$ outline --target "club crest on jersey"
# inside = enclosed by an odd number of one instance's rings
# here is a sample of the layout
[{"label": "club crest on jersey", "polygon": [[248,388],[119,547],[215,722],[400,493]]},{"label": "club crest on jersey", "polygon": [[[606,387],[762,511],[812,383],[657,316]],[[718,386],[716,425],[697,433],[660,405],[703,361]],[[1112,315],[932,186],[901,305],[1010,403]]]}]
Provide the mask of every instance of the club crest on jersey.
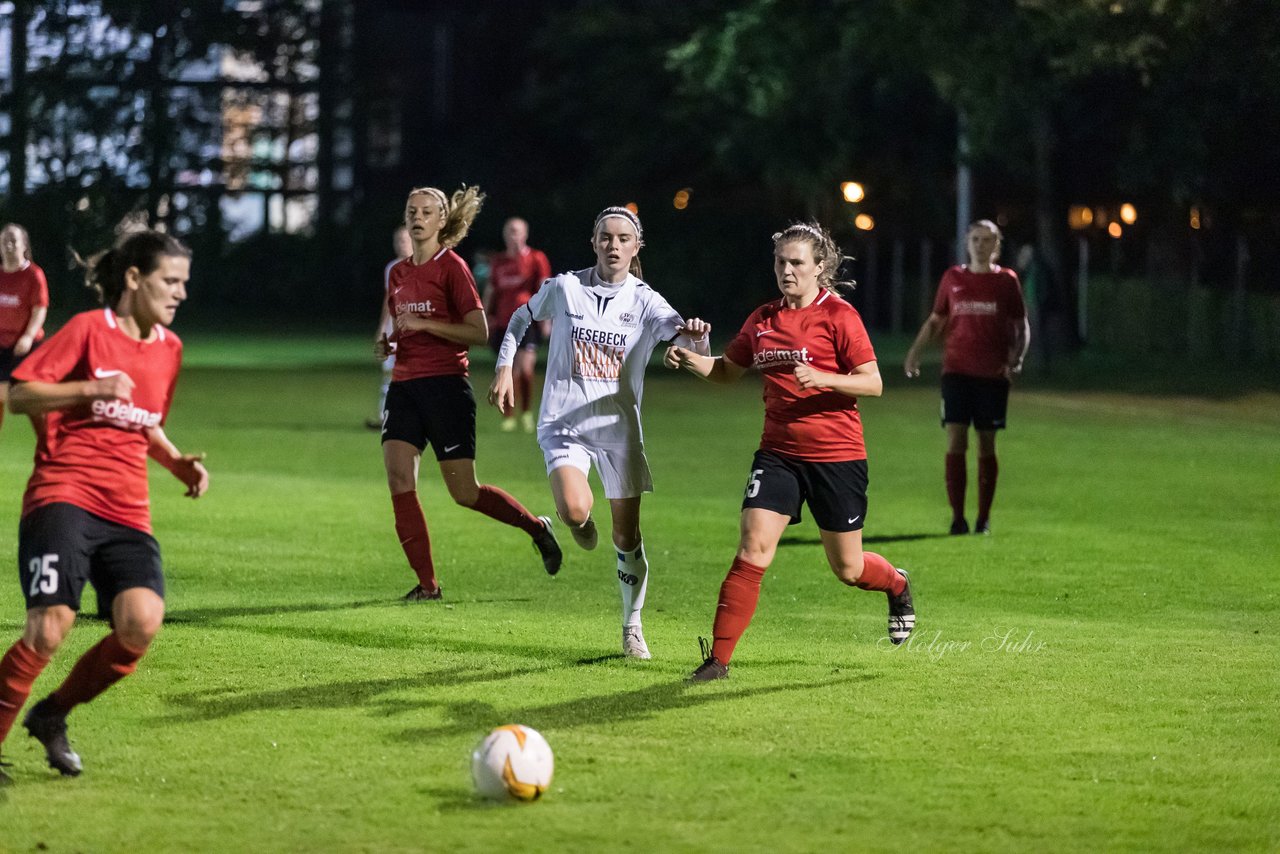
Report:
[{"label": "club crest on jersey", "polygon": [[158,425],[163,417],[160,413],[151,412],[135,405],[128,401],[115,399],[111,400],[94,400],[91,406],[94,421],[107,423],[127,429],[140,430],[152,428]]},{"label": "club crest on jersey", "polygon": [[634,327],[638,325],[638,321],[635,316],[628,312],[622,312],[619,317],[620,324],[630,327]]},{"label": "club crest on jersey", "polygon": [[799,349],[764,349],[757,352],[753,355],[753,365],[757,368],[763,370],[773,368],[804,364],[813,361],[808,352],[808,347]]}]

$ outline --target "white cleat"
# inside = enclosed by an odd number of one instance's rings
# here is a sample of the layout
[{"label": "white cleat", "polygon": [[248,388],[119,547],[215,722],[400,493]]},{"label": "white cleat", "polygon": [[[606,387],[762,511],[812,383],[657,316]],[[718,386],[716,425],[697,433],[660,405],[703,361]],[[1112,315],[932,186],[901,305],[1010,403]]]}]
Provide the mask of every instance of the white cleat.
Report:
[{"label": "white cleat", "polygon": [[593,519],[589,517],[587,521],[582,525],[577,527],[569,526],[570,532],[577,545],[583,549],[588,551],[593,550],[597,547],[598,541],[598,531],[595,523]]},{"label": "white cleat", "polygon": [[622,630],[622,648],[624,656],[637,659],[648,660],[652,658],[643,635],[641,626],[636,626],[624,626]]}]

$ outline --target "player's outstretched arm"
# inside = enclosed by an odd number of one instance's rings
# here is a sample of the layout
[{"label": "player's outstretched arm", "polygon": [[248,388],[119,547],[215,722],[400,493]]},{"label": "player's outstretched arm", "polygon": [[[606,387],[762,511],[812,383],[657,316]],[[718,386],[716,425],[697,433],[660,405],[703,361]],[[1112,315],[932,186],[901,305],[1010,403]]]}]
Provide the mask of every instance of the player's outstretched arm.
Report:
[{"label": "player's outstretched arm", "polygon": [[917,378],[920,374],[920,353],[928,343],[940,335],[946,324],[946,316],[932,312],[922,325],[904,360],[904,370],[907,378]]},{"label": "player's outstretched arm", "polygon": [[798,385],[803,389],[819,389],[830,390],[852,397],[868,397],[881,396],[883,389],[883,382],[876,362],[872,361],[856,366],[851,374],[836,374],[817,371],[807,364],[799,365],[794,370]]},{"label": "player's outstretched arm", "polygon": [[677,345],[670,346],[664,356],[664,366],[677,370],[685,370],[708,381],[721,384],[728,384],[736,381],[746,372],[745,368],[722,356],[714,357],[703,355]]},{"label": "player's outstretched arm", "polygon": [[121,372],[110,376],[89,380],[71,381],[56,383],[34,382],[19,382],[12,385],[9,391],[8,403],[9,409],[13,413],[37,416],[53,411],[61,410],[98,400],[108,400],[117,399],[131,401],[134,382],[127,374]]},{"label": "player's outstretched arm", "polygon": [[209,475],[203,464],[206,454],[183,454],[168,438],[163,429],[158,426],[149,429],[147,433],[149,441],[148,455],[167,469],[187,487],[186,497],[199,498],[207,491],[209,483]]},{"label": "player's outstretched arm", "polygon": [[705,356],[710,356],[709,334],[711,329],[711,324],[698,318],[692,318],[677,328],[677,336],[671,343],[686,349],[690,349],[699,354]]}]

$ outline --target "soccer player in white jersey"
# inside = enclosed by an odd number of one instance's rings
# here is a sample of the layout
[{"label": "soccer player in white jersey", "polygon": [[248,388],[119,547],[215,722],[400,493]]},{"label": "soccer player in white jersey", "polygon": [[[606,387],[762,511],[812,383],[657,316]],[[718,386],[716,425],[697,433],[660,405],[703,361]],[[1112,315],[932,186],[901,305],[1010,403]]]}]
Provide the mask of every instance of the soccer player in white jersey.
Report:
[{"label": "soccer player in white jersey", "polygon": [[488,401],[504,411],[514,403],[512,366],[518,344],[531,322],[553,320],[537,436],[544,455],[557,511],[579,545],[588,551],[596,547],[598,535],[591,513],[594,497],[588,482],[588,471],[594,463],[610,505],[623,615],[622,648],[626,657],[651,658],[642,630],[641,613],[645,600],[649,568],[642,544],[639,520],[641,495],[653,489],[644,449],[640,416],[644,371],[656,345],[674,341],[706,355],[710,325],[696,318],[686,321],[641,278],[638,254],[644,243],[640,219],[626,207],[608,207],[597,216],[591,238],[597,261],[594,267],[549,278],[532,298],[512,315],[501,347]]}]

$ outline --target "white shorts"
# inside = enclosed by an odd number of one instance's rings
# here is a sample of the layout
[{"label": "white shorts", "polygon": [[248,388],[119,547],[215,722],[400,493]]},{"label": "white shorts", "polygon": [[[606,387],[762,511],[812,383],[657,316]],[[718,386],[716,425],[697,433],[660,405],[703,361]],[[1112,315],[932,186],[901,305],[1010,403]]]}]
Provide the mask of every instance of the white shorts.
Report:
[{"label": "white shorts", "polygon": [[644,452],[639,448],[625,447],[602,447],[588,445],[573,437],[564,435],[550,435],[539,441],[544,454],[548,474],[562,466],[573,466],[587,475],[593,462],[599,475],[607,499],[632,498],[653,490],[651,475]]}]

